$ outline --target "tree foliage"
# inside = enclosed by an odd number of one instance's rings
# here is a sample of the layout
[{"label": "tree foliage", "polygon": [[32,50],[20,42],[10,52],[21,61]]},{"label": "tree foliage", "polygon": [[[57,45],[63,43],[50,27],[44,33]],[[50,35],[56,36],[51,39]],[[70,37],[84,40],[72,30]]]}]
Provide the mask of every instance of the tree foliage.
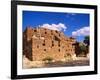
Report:
[{"label": "tree foliage", "polygon": [[81,53],[82,52],[86,51],[86,46],[84,44],[80,44],[82,45],[79,45]]},{"label": "tree foliage", "polygon": [[84,41],[85,44],[87,44],[87,47],[90,43],[90,36],[85,36]]}]

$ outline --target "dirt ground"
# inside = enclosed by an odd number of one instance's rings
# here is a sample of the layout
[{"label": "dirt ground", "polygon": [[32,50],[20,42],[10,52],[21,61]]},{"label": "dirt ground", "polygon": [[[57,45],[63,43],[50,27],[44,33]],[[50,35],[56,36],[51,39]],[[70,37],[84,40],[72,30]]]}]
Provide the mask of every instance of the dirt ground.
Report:
[{"label": "dirt ground", "polygon": [[51,62],[47,63],[43,61],[31,61],[29,60],[25,57],[23,57],[23,69],[37,68],[41,68],[50,67],[67,67],[72,66],[70,67],[75,66],[89,66],[90,60],[89,62],[89,58],[83,57],[78,57],[74,60],[66,61],[61,61]]}]

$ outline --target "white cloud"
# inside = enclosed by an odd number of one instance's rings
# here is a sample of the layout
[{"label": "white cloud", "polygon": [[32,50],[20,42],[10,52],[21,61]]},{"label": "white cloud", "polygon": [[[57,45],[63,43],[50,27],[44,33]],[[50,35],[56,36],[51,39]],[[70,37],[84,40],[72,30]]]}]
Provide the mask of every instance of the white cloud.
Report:
[{"label": "white cloud", "polygon": [[90,27],[84,27],[76,31],[74,31],[72,32],[72,36],[86,36],[90,34]]},{"label": "white cloud", "polygon": [[65,24],[61,23],[57,24],[44,24],[41,26],[39,27],[41,27],[53,30],[62,31],[66,31],[67,27],[66,28]]}]

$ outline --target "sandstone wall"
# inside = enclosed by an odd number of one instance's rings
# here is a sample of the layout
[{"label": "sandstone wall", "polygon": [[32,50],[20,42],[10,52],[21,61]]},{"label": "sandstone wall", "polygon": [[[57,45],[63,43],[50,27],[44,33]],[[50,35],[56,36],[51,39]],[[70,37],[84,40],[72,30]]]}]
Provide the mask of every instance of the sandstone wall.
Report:
[{"label": "sandstone wall", "polygon": [[31,28],[27,28],[26,32],[24,32],[24,36],[25,34],[26,36],[24,39],[24,46],[27,46],[23,48],[25,55],[32,56],[28,58],[33,58],[30,60],[39,61],[40,61],[48,57],[52,58],[53,60],[58,61],[64,59],[67,54],[73,56],[75,53],[75,48],[73,44],[76,42],[75,39],[71,38],[65,36],[64,33],[54,30],[50,30],[45,28],[40,28],[36,29],[38,28],[35,29]]}]

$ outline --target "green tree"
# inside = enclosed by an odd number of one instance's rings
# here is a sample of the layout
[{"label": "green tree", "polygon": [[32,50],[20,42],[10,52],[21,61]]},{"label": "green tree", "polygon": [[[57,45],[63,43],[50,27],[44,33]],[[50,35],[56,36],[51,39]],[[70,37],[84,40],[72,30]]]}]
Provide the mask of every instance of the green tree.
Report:
[{"label": "green tree", "polygon": [[80,54],[78,55],[85,56],[86,56],[87,47],[86,46],[84,43],[80,43],[79,46],[79,52]]},{"label": "green tree", "polygon": [[89,53],[89,49],[90,41],[90,36],[86,36],[85,35],[84,42],[86,45],[86,50],[87,48],[86,53]]},{"label": "green tree", "polygon": [[85,36],[84,41],[85,45],[86,43],[88,47],[90,44],[90,36]]},{"label": "green tree", "polygon": [[80,49],[83,53],[86,49],[86,46],[83,44],[81,46],[80,44]]}]

